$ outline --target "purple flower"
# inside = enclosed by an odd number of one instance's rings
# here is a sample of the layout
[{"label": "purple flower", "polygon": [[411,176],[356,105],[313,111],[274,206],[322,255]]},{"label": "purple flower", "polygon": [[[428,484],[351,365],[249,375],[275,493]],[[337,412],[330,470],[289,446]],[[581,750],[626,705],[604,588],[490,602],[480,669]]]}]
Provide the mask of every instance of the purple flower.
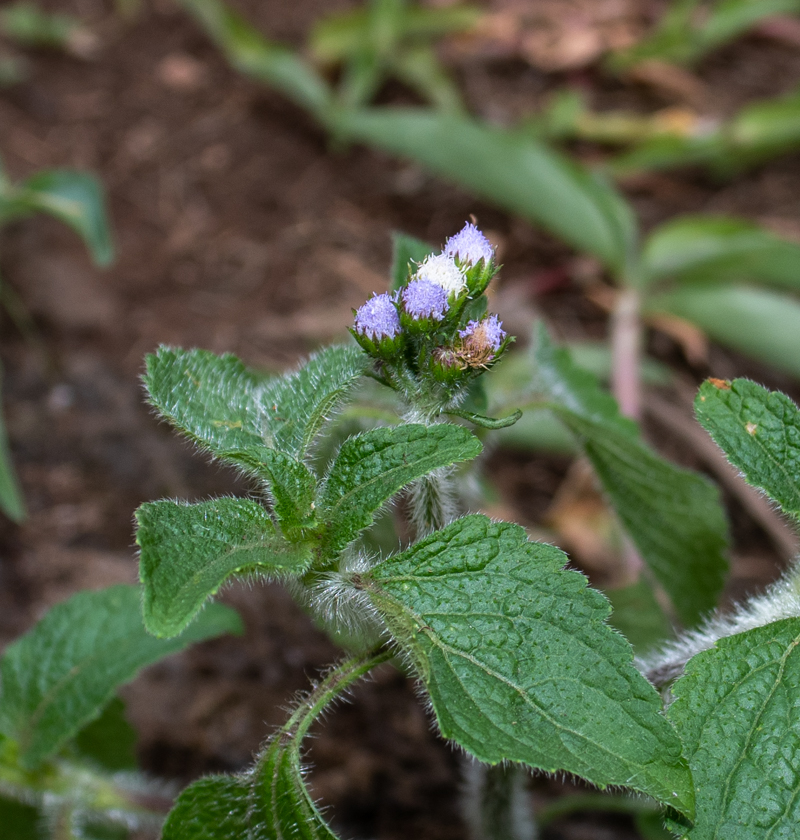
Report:
[{"label": "purple flower", "polygon": [[454,258],[458,258],[463,265],[477,265],[482,259],[487,267],[494,256],[494,248],[484,234],[474,225],[467,222],[461,231],[448,239],[445,244],[444,253]]},{"label": "purple flower", "polygon": [[459,336],[465,340],[465,344],[470,343],[488,348],[495,352],[499,349],[508,334],[502,328],[502,324],[497,315],[493,314],[479,321],[473,320],[469,322],[465,328],[459,331]]},{"label": "purple flower", "polygon": [[457,266],[452,257],[445,254],[438,254],[427,257],[419,266],[416,273],[416,279],[430,282],[443,288],[447,294],[459,295],[466,287],[466,279],[463,271]]},{"label": "purple flower", "polygon": [[426,320],[441,321],[448,309],[448,294],[442,286],[427,280],[413,280],[402,290],[401,297],[404,310],[413,320]]},{"label": "purple flower", "polygon": [[384,293],[379,295],[375,295],[358,309],[355,316],[355,332],[372,340],[380,340],[386,338],[393,338],[399,335],[401,330],[400,321],[396,307],[390,295]]}]

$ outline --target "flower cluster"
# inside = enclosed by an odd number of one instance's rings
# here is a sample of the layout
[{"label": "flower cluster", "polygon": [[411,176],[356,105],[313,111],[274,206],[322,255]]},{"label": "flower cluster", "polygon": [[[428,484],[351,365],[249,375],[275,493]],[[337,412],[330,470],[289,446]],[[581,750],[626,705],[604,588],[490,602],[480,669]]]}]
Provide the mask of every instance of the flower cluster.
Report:
[{"label": "flower cluster", "polygon": [[461,231],[447,240],[441,253],[430,255],[418,264],[411,263],[405,284],[393,292],[375,295],[356,311],[352,334],[365,351],[380,361],[382,372],[389,381],[399,378],[423,383],[429,379],[446,386],[464,385],[500,358],[510,341],[497,315],[486,315],[486,298],[483,294],[496,271],[493,246],[475,225],[467,223]]}]

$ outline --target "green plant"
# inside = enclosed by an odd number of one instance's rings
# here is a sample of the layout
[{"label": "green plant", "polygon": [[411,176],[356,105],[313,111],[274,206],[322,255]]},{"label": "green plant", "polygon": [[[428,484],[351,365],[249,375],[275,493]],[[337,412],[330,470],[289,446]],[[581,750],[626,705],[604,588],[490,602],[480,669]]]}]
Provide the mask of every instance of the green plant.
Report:
[{"label": "green plant", "polygon": [[152,804],[160,800],[168,805],[171,789],[138,773],[134,753],[135,735],[124,715],[123,702],[114,696],[118,687],[132,679],[140,669],[199,641],[227,633],[242,633],[239,617],[227,607],[213,604],[186,632],[170,640],[156,639],[145,631],[141,619],[140,594],[136,586],[120,585],[103,590],[79,593],[51,609],[30,631],[6,648],[0,661],[0,832],[11,840],[71,839],[94,840],[125,838],[134,829],[157,828],[164,816]]},{"label": "green plant", "polygon": [[800,3],[794,0],[697,0],[674,0],[651,35],[633,46],[610,56],[608,64],[612,70],[625,70],[641,62],[656,60],[679,64],[691,64],[698,61],[711,51],[735,39],[766,18],[775,15],[800,12]]},{"label": "green plant", "polygon": [[[75,230],[85,243],[95,263],[100,266],[108,266],[113,258],[113,246],[105,209],[102,188],[96,179],[90,174],[67,170],[51,170],[38,172],[19,184],[14,184],[9,180],[0,163],[0,227],[13,221],[38,213],[50,215]],[[24,505],[10,458],[4,424],[0,417],[0,509],[11,518],[18,521],[24,517]],[[4,283],[0,287],[0,301],[12,314],[20,312],[20,306],[9,288]]]},{"label": "green plant", "polygon": [[730,119],[723,121],[702,116],[684,108],[669,108],[654,114],[642,115],[627,111],[595,112],[589,109],[581,94],[566,90],[557,93],[541,114],[529,120],[528,125],[534,136],[556,141],[579,139],[624,149],[606,161],[607,170],[617,178],[638,172],[686,166],[705,166],[717,177],[728,178],[748,168],[800,148],[800,94],[796,91],[777,97],[748,104]]},{"label": "green plant", "polygon": [[[320,716],[365,673],[390,661],[421,682],[441,733],[478,761],[468,773],[473,836],[524,839],[535,831],[518,768],[571,772],[597,785],[627,788],[646,795],[644,802],[613,795],[602,806],[631,812],[646,837],[665,836],[660,823],[686,838],[791,836],[800,816],[794,812],[797,664],[800,612],[797,566],[767,592],[727,616],[712,613],[725,579],[727,527],[716,489],[706,478],[669,464],[643,443],[636,422],[622,416],[614,399],[540,328],[532,353],[537,408],[550,410],[575,438],[645,567],[625,591],[610,592],[611,604],[577,572],[563,568],[567,557],[554,546],[531,541],[519,526],[464,512],[481,437],[517,422],[519,411],[497,418],[484,414],[483,382],[511,344],[496,316],[487,314],[484,291],[496,270],[491,245],[469,224],[437,254],[420,241],[398,235],[390,290],[367,301],[355,315],[352,344],[324,348],[288,375],[269,377],[249,369],[233,356],[163,347],[148,358],[145,382],[151,402],[162,415],[209,454],[245,473],[255,485],[251,499],[226,497],[190,504],[168,500],[145,503],[136,513],[142,589],[126,586],[76,596],[53,610],[0,659],[0,808],[23,840],[46,828],[55,838],[102,838],[159,822],[138,797],[147,781],[129,774],[131,737],[112,694],[142,666],[200,639],[240,628],[234,613],[206,601],[234,579],[277,579],[348,652],[293,707],[285,725],[265,742],[250,770],[200,779],[181,792],[163,825],[161,840],[336,838],[304,784],[303,740]],[[696,398],[697,417],[749,483],[768,494],[794,522],[800,517],[800,410],[786,397],[745,380],[708,380]],[[685,632],[672,642],[633,619],[660,612],[659,597]],[[569,800],[543,818],[599,803],[592,797]],[[400,494],[395,535],[385,509]],[[31,805],[48,818],[37,829]],[[631,641],[644,656],[634,662]]]},{"label": "green plant", "polygon": [[[238,69],[277,88],[314,115],[335,137],[367,144],[416,161],[431,172],[452,181],[511,212],[540,225],[576,249],[600,259],[617,291],[611,319],[614,391],[625,413],[637,417],[640,409],[639,359],[643,328],[642,316],[666,315],[690,321],[718,341],[800,377],[800,304],[794,295],[800,281],[795,269],[800,248],[741,219],[687,217],[673,220],[642,237],[632,207],[601,173],[590,171],[545,145],[522,126],[502,129],[465,115],[436,112],[432,109],[384,107],[342,108],[329,86],[310,64],[288,49],[271,43],[217,0],[184,0],[185,4]],[[676,259],[668,259],[667,250],[674,248]]]},{"label": "green plant", "polygon": [[[443,734],[489,765],[508,760],[548,771],[567,770],[599,784],[631,786],[691,818],[693,792],[677,741],[661,716],[656,695],[636,674],[627,643],[604,623],[609,607],[579,574],[562,569],[566,557],[554,547],[530,542],[518,526],[462,513],[470,460],[481,451],[479,437],[445,418],[461,418],[483,435],[517,420],[518,412],[496,420],[481,413],[483,372],[498,362],[509,342],[495,316],[486,315],[483,291],[494,271],[490,247],[469,224],[439,255],[407,236],[397,239],[393,291],[370,299],[356,314],[353,335],[362,347],[327,347],[293,373],[266,381],[232,356],[165,348],[147,359],[146,386],[155,408],[203,449],[252,477],[260,500],[223,498],[192,505],[166,500],[145,504],[137,513],[145,624],[152,633],[169,637],[189,625],[205,601],[232,577],[265,577],[284,581],[298,601],[351,652],[296,706],[286,725],[266,743],[251,769],[240,775],[203,778],[180,795],[161,837],[333,837],[304,785],[301,741],[319,714],[361,675],[392,657],[422,681]],[[634,587],[649,609],[658,611],[647,576],[665,587],[681,620],[692,626],[714,605],[725,575],[726,524],[715,489],[704,478],[664,462],[641,441],[636,424],[620,415],[614,401],[540,330],[536,351],[539,404],[555,413],[580,443],[649,571]],[[397,536],[376,551],[374,522],[379,511],[404,489],[412,542],[397,549]],[[495,768],[478,799],[496,822],[519,810],[515,775]]]}]

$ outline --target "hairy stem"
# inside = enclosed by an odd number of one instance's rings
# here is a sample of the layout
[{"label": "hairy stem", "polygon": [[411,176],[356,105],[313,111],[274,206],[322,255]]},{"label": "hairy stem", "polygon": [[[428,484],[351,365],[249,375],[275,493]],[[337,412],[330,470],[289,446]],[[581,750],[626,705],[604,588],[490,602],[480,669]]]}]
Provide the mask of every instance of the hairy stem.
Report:
[{"label": "hairy stem", "polygon": [[418,539],[423,537],[445,526],[454,520],[459,513],[454,490],[451,470],[441,470],[432,473],[414,482],[410,489],[411,511],[411,521]]},{"label": "hairy stem", "polygon": [[329,705],[351,685],[375,667],[392,658],[394,653],[384,646],[352,657],[333,667],[319,683],[315,685],[298,706],[281,730],[279,737],[302,740],[309,728],[324,710]]},{"label": "hairy stem", "polygon": [[463,812],[472,840],[536,840],[538,833],[532,815],[525,786],[525,772],[518,766],[488,765],[472,762],[465,766],[465,778],[462,798]]},{"label": "hairy stem", "polygon": [[682,674],[686,664],[693,656],[712,647],[719,639],[757,628],[787,618],[800,617],[800,562],[796,561],[783,577],[773,584],[763,593],[738,606],[729,614],[718,613],[710,617],[698,628],[687,632],[650,655],[637,661],[637,667],[656,687],[666,687]]}]

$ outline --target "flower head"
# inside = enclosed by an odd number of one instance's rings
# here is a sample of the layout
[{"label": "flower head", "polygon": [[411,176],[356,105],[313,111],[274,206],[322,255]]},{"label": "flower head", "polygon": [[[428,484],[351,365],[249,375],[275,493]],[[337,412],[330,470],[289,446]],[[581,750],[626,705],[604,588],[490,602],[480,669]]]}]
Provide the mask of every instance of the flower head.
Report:
[{"label": "flower head", "polygon": [[466,287],[466,279],[464,273],[456,264],[452,257],[445,254],[428,256],[419,266],[415,276],[416,280],[423,280],[437,285],[444,289],[448,295],[459,295]]},{"label": "flower head", "polygon": [[375,340],[387,338],[394,338],[399,335],[401,328],[397,309],[390,295],[384,293],[379,295],[375,295],[358,309],[355,315],[355,332],[359,335]]},{"label": "flower head", "polygon": [[443,253],[453,258],[457,258],[462,265],[477,265],[482,259],[487,267],[494,256],[494,248],[484,234],[474,225],[467,222],[460,232],[447,239]]},{"label": "flower head", "polygon": [[474,320],[470,321],[465,328],[459,331],[459,336],[462,340],[460,345],[457,349],[457,355],[464,366],[472,368],[486,367],[488,363],[494,361],[506,342],[507,336],[497,315],[491,315],[478,321]]},{"label": "flower head", "polygon": [[459,330],[459,336],[469,342],[477,342],[490,348],[494,351],[498,351],[507,335],[506,331],[502,329],[502,323],[497,315],[493,314],[479,321],[471,320],[464,329]]},{"label": "flower head", "polygon": [[448,309],[448,293],[441,285],[425,280],[413,280],[401,292],[401,298],[403,309],[413,320],[424,320],[441,321]]},{"label": "flower head", "polygon": [[387,360],[396,356],[403,347],[404,341],[399,315],[393,297],[385,293],[379,295],[375,295],[358,309],[355,314],[355,321],[351,333],[362,348],[370,355]]}]

